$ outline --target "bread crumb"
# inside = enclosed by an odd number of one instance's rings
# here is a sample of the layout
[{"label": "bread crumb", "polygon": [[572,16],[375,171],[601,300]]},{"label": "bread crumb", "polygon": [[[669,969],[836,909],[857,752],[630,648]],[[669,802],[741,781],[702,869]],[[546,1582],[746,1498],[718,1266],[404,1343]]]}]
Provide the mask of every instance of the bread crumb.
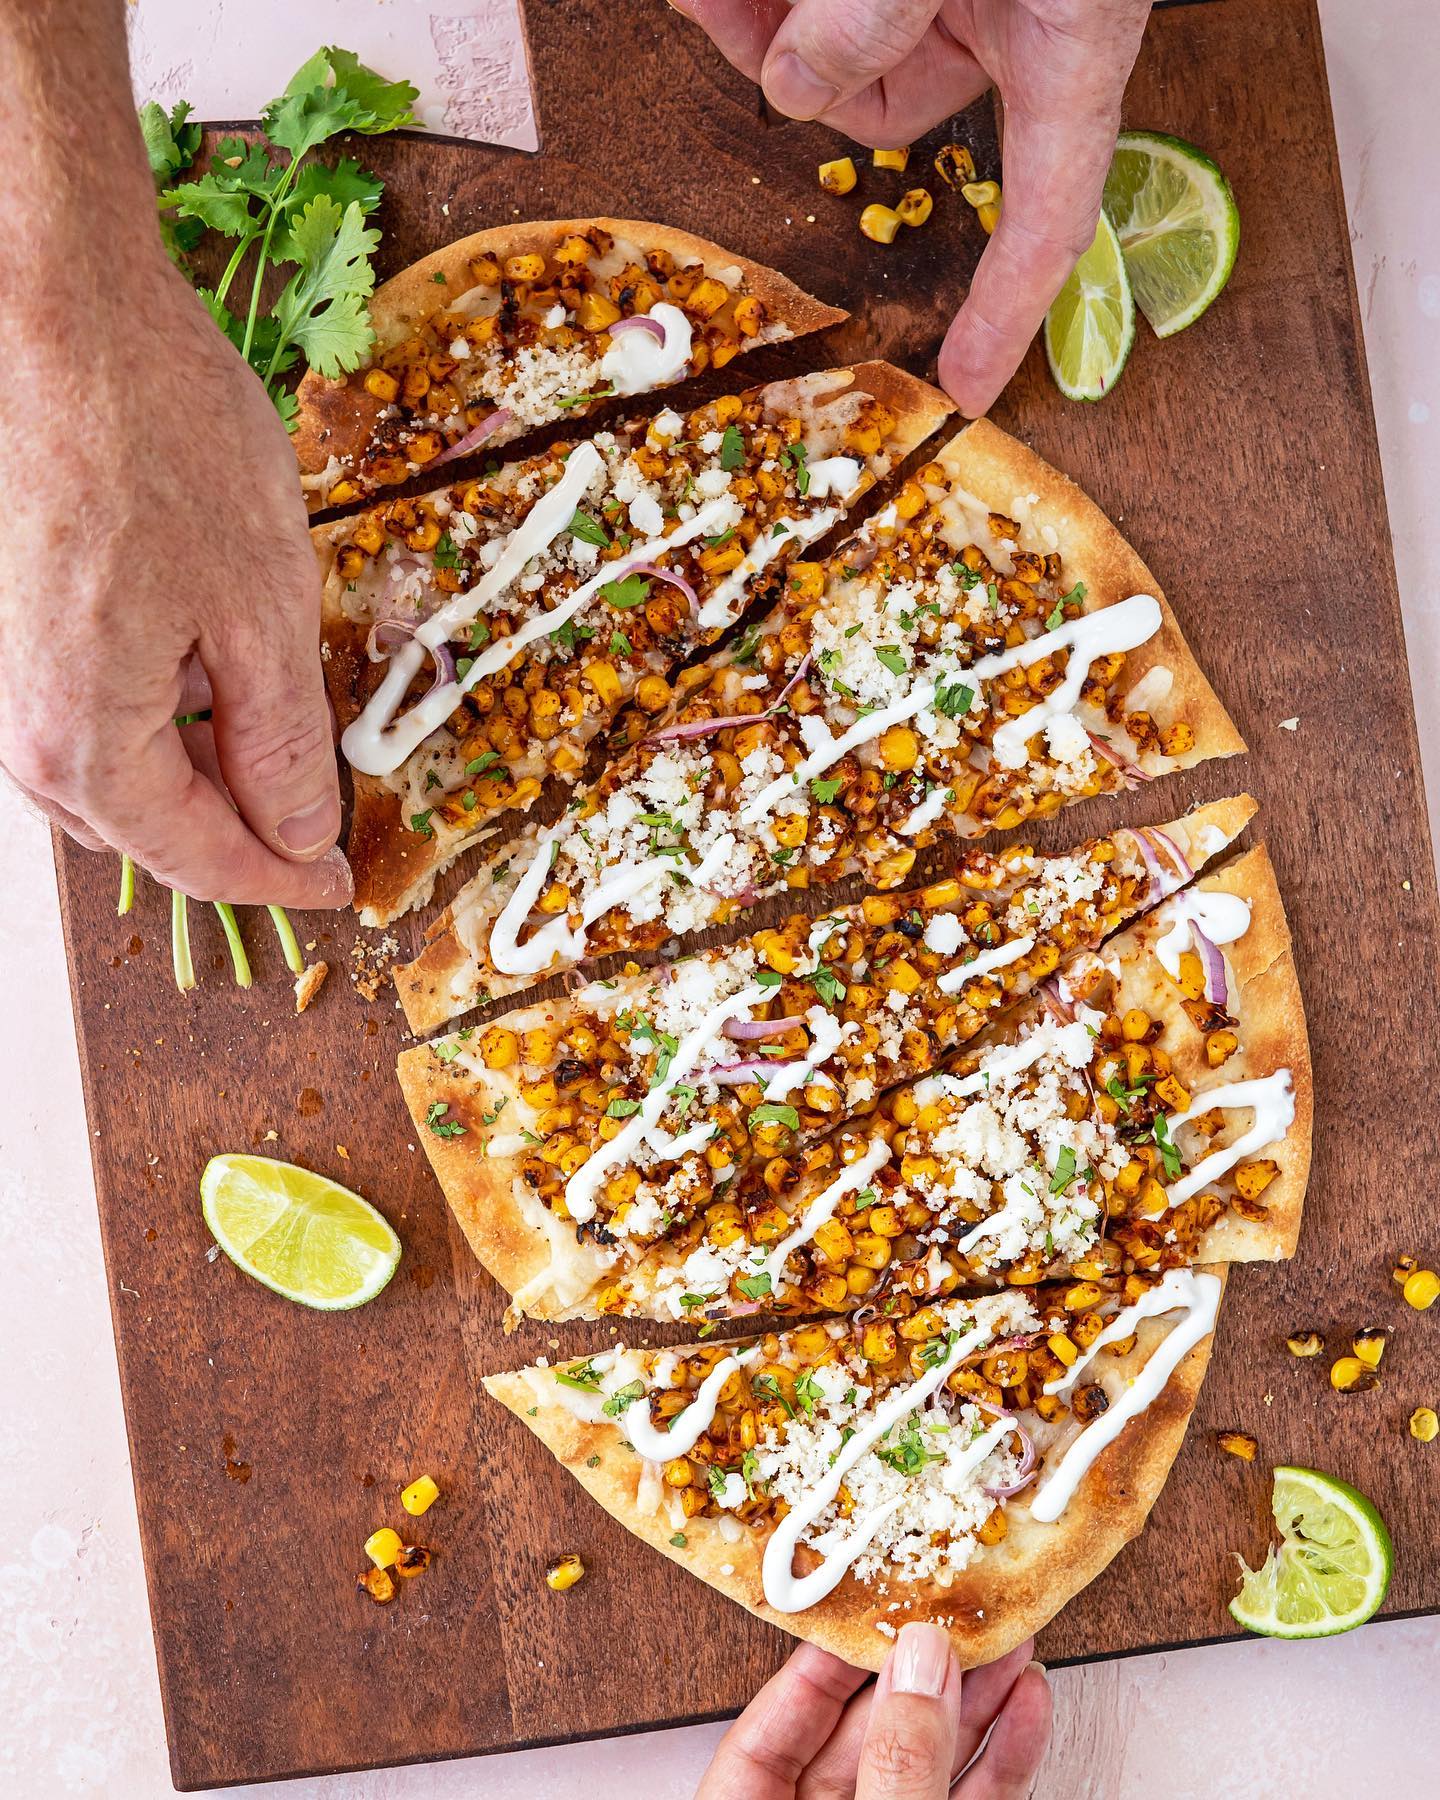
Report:
[{"label": "bread crumb", "polygon": [[294,982],[295,996],[295,1009],[297,1014],[303,1013],[312,1002],[327,978],[329,971],[327,962],[320,960],[307,965]]}]

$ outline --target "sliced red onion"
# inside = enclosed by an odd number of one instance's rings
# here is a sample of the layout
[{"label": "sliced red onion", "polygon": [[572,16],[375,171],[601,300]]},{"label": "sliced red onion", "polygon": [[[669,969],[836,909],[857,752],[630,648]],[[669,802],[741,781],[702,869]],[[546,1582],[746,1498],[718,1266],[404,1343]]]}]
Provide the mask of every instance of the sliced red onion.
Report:
[{"label": "sliced red onion", "polygon": [[1144,829],[1134,829],[1130,834],[1138,847],[1149,872],[1151,886],[1148,898],[1152,901],[1163,899],[1183,885],[1183,880],[1164,867]]},{"label": "sliced red onion", "polygon": [[1223,1007],[1228,1003],[1228,986],[1224,958],[1218,946],[1204,933],[1192,917],[1189,922],[1190,932],[1201,958],[1205,977],[1205,996],[1210,1002]]},{"label": "sliced red onion", "polygon": [[727,1316],[736,1317],[751,1316],[763,1310],[761,1301],[756,1300],[747,1300],[727,1304]]},{"label": "sliced red onion", "polygon": [[1195,871],[1179,847],[1169,835],[1160,829],[1152,827],[1147,829],[1151,837],[1163,844],[1174,860],[1177,870],[1185,881],[1194,878]]},{"label": "sliced red onion", "polygon": [[734,1018],[727,1021],[723,1028],[723,1035],[737,1041],[757,1040],[784,1035],[788,1030],[805,1023],[805,1015],[792,1015],[774,1019],[759,1021]]},{"label": "sliced red onion", "polygon": [[456,679],[455,661],[453,652],[446,643],[432,648],[431,653],[435,666],[433,678],[425,698],[440,688],[454,683]]},{"label": "sliced red onion", "polygon": [[626,573],[646,575],[675,587],[684,594],[693,613],[699,610],[699,599],[692,584],[684,577],[653,562],[642,562],[627,565]]},{"label": "sliced red onion", "polygon": [[1087,730],[1086,734],[1097,753],[1119,771],[1128,780],[1139,783],[1149,782],[1155,778],[1136,765],[1124,758],[1107,740],[1093,732]]},{"label": "sliced red onion", "polygon": [[809,1064],[799,1062],[779,1063],[762,1059],[719,1065],[699,1071],[698,1078],[720,1086],[739,1086],[751,1081],[771,1078],[778,1072],[788,1073],[809,1068]]},{"label": "sliced red onion", "polygon": [[985,1354],[991,1355],[1008,1350],[1027,1349],[1044,1340],[1047,1334],[1042,1331],[1033,1331],[998,1340],[987,1347]]},{"label": "sliced red onion", "polygon": [[638,314],[627,317],[623,317],[607,328],[609,333],[613,337],[627,330],[638,329],[647,331],[662,347],[667,339],[664,323],[648,315]]},{"label": "sliced red onion", "polygon": [[[376,663],[387,660],[404,642],[414,637],[419,623],[393,619],[378,620],[370,629],[366,641],[366,650],[369,660]],[[392,636],[397,640],[387,645],[383,642],[384,636]]]},{"label": "sliced red onion", "polygon": [[[1007,1409],[995,1406],[978,1398],[975,1403],[979,1409],[998,1419],[1005,1419],[1021,1441],[1022,1453],[1015,1479],[1011,1483],[993,1487],[987,1485],[984,1491],[994,1499],[1009,1498],[1027,1486],[1037,1473],[1037,1456],[1033,1439],[1014,1413]],[[999,1346],[991,1346],[992,1352]]]},{"label": "sliced red onion", "polygon": [[736,729],[767,722],[778,712],[807,671],[812,657],[807,653],[794,675],[790,677],[775,700],[759,714],[720,716],[712,719],[688,721],[670,725],[648,735],[644,742],[651,744],[667,741],[692,740],[729,729]]},{"label": "sliced red onion", "polygon": [[480,423],[469,430],[453,444],[448,447],[427,466],[434,468],[460,458],[474,451],[499,429],[513,420],[514,415],[510,408],[500,407]]}]

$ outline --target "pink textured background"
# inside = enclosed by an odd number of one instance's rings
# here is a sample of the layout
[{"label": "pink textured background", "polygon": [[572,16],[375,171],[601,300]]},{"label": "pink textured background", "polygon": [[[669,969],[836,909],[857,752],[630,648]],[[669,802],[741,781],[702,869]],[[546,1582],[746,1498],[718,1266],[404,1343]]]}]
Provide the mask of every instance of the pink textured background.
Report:
[{"label": "pink textured background", "polygon": [[[0,1520],[0,1698],[0,1798],[91,1794],[111,1800],[156,1800],[169,1786],[88,1157],[46,830],[13,806],[7,815],[7,905],[0,914],[0,991],[27,1031],[0,1039],[0,1237],[6,1260],[0,1315]],[[1305,1646],[1257,1642],[1057,1672],[1055,1750],[1035,1792],[1046,1800],[1347,1800],[1361,1792],[1401,1800],[1435,1793],[1433,1720],[1440,1681],[1440,1621],[1376,1625],[1345,1639]],[[1392,0],[1367,6],[1321,0],[1390,510],[1435,821],[1440,775],[1440,215],[1434,203],[1433,102],[1440,89],[1440,49],[1433,0]],[[419,0],[140,0],[132,29],[139,93],[195,100],[203,117],[249,117],[317,43],[340,41],[388,70],[424,80],[426,116],[435,128],[534,146],[513,0],[466,5]],[[721,1728],[709,1727],[486,1760],[237,1790],[298,1800],[567,1800],[581,1792],[639,1800],[678,1800],[691,1793]],[[1400,1553],[1431,1554],[1424,1526],[1411,1520]],[[474,77],[456,76],[455,44],[477,44]],[[1393,1454],[1440,1455],[1403,1440]]]}]

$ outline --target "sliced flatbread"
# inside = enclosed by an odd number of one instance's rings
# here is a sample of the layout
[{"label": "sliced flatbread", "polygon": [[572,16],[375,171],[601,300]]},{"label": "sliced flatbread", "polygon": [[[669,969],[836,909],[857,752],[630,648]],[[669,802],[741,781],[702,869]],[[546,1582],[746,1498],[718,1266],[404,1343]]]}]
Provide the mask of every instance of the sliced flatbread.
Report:
[{"label": "sliced flatbread", "polygon": [[[474,234],[432,253],[379,286],[369,305],[376,344],[367,367],[331,382],[310,371],[299,384],[295,445],[311,510],[352,502],[405,481],[443,459],[504,444],[555,420],[583,417],[610,396],[650,393],[727,362],[744,350],[825,329],[848,315],[813,298],[777,272],[684,231],[652,222],[595,218],[508,224]],[[614,327],[636,317],[652,324]]]},{"label": "sliced flatbread", "polygon": [[[925,1073],[1154,901],[1157,849],[1171,843],[1196,868],[1217,856],[1249,822],[1255,803],[1246,796],[1205,806],[1163,828],[1164,838],[1126,829],[1061,854],[1039,855],[1023,845],[998,853],[967,850],[948,879],[909,894],[878,896],[814,919],[799,914],[750,938],[674,963],[596,983],[401,1053],[397,1071],[421,1141],[477,1257],[515,1298],[515,1312],[561,1318],[645,1305],[651,1288],[618,1285],[656,1250],[679,1268],[706,1232],[746,1247],[790,1232],[790,1191],[802,1194],[812,1149],[844,1119],[871,1113],[883,1092]],[[827,1168],[834,1150],[815,1151]]]},{"label": "sliced flatbread", "polygon": [[[652,948],[789,886],[819,888],[858,874],[884,890],[902,886],[919,850],[939,839],[1014,828],[1078,800],[1243,749],[1243,743],[1192,658],[1152,577],[1112,525],[1073,483],[983,420],[968,427],[830,558],[823,579],[796,581],[766,619],[687,676],[683,699],[552,828],[523,831],[455,898],[421,957],[396,977],[413,1028],[428,1029],[476,1003],[608,951]],[[658,851],[645,818],[669,821]]]},{"label": "sliced flatbread", "polygon": [[591,741],[629,704],[656,714],[673,698],[669,677],[682,659],[714,643],[753,606],[773,604],[802,558],[840,525],[849,507],[937,429],[953,408],[939,391],[882,361],[787,379],[714,400],[684,416],[667,408],[424,496],[387,501],[313,532],[324,584],[322,627],[327,683],[355,774],[355,809],[348,847],[362,920],[380,926],[428,898],[436,877],[467,845],[531,808],[550,778],[574,784]]},{"label": "sliced flatbread", "polygon": [[924,1618],[944,1625],[965,1667],[996,1659],[1054,1616],[1142,1527],[1177,1453],[1205,1371],[1223,1280],[1217,1271],[1180,1271],[1072,1309],[1063,1290],[1030,1287],[976,1300],[924,1304],[855,1328],[835,1320],[744,1343],[603,1352],[586,1361],[490,1376],[484,1384],[626,1529],[753,1613],[862,1667],[878,1668],[903,1623]]}]

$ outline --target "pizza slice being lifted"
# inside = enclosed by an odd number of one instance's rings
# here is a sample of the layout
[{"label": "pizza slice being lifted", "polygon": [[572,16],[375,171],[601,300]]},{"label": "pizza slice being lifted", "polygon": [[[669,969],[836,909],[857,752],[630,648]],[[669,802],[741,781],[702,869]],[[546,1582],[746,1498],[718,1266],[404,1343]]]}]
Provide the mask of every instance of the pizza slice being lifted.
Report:
[{"label": "pizza slice being lifted", "polygon": [[1144,565],[1086,495],[1021,445],[982,420],[965,429],[822,567],[796,573],[779,605],[741,640],[686,674],[681,702],[619,759],[557,825],[524,831],[465,887],[432,929],[433,943],[396,978],[413,1029],[429,1029],[476,1003],[608,951],[651,949],[784,888],[818,888],[858,874],[883,889],[901,885],[921,849],[938,839],[1012,828],[1080,799],[1244,749]]},{"label": "pizza slice being lifted", "polygon": [[[1077,1316],[1064,1290],[1040,1285],[975,1299],[917,1303],[891,1321],[817,1323],[756,1339],[641,1351],[615,1347],[584,1360],[489,1376],[484,1384],[627,1530],[764,1619],[864,1667],[878,1668],[901,1625],[920,1618],[944,1625],[965,1667],[996,1659],[1046,1622],[1141,1529],[1178,1450],[1207,1365],[1223,1280],[1217,1270],[1175,1270],[1106,1286]],[[1050,1345],[1061,1333],[1083,1345],[1066,1361]]]},{"label": "pizza slice being lifted", "polygon": [[[1165,888],[1161,855],[1198,867],[1222,852],[1255,812],[1249,796],[1205,806],[1156,832],[1123,830],[1064,853],[1040,855],[1020,844],[999,853],[967,850],[948,877],[912,893],[875,896],[815,919],[799,914],[734,944],[587,986],[402,1053],[397,1069],[414,1121],[456,1216],[481,1262],[515,1298],[515,1313],[554,1318],[633,1310],[685,1318],[702,1301],[740,1312],[780,1299],[787,1253],[779,1253],[773,1280],[760,1263],[796,1231],[811,1191],[833,1179],[834,1143],[822,1143],[844,1119],[872,1114],[882,1093],[925,1073],[1154,902]],[[860,1304],[861,1283],[831,1284],[817,1304]],[[799,1253],[791,1270],[804,1293],[784,1300],[808,1305],[816,1273]],[[701,1273],[726,1265],[723,1292]],[[867,1124],[853,1128],[862,1168]],[[868,1184],[858,1176],[850,1184],[851,1206]]]},{"label": "pizza slice being lifted", "polygon": [[349,845],[358,909],[366,924],[383,924],[428,897],[436,876],[501,814],[531,807],[549,776],[574,782],[591,741],[632,701],[643,714],[659,712],[673,697],[668,676],[683,657],[717,641],[754,603],[774,601],[799,555],[838,526],[851,504],[935,430],[952,409],[943,394],[886,363],[869,363],[780,381],[709,402],[684,416],[667,409],[421,497],[388,501],[312,533],[324,580],[323,632],[328,685],[355,777],[355,809]]},{"label": "pizza slice being lifted", "polygon": [[812,298],[779,273],[681,230],[650,222],[596,218],[511,224],[480,232],[432,253],[379,286],[369,305],[375,340],[370,365],[335,382],[310,371],[298,387],[295,444],[311,510],[351,503],[463,454],[504,444],[553,421],[584,416],[608,397],[647,394],[728,362],[740,351],[821,330],[848,316]]}]

